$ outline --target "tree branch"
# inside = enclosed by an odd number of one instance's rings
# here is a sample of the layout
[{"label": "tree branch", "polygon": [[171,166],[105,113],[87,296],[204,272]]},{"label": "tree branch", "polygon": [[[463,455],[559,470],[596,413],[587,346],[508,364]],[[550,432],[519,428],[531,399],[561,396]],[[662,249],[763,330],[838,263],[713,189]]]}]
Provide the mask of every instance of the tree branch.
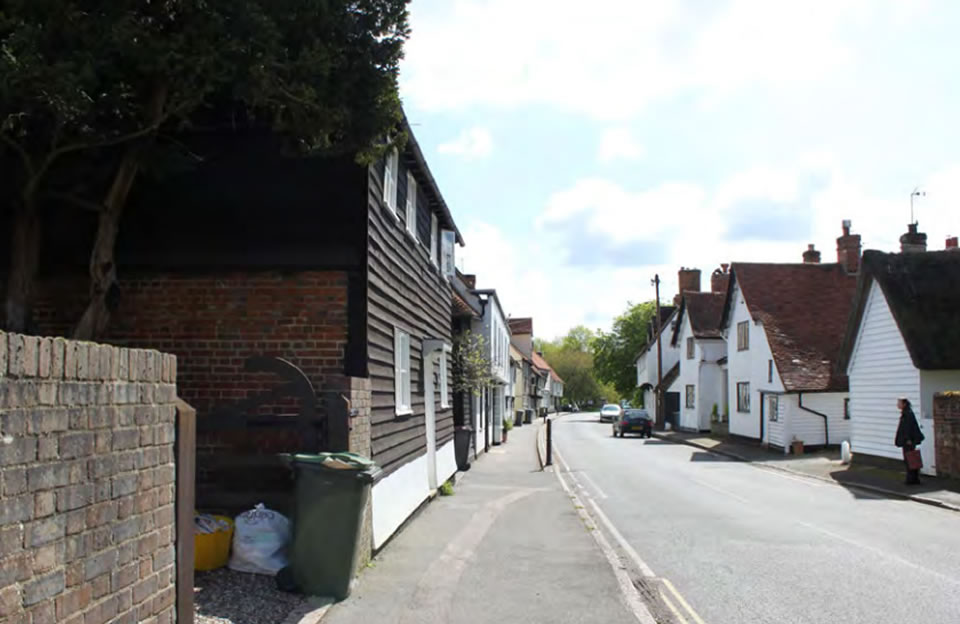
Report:
[{"label": "tree branch", "polygon": [[35,173],[32,160],[24,148],[18,143],[9,137],[6,133],[0,132],[0,138],[20,156],[30,177],[34,177]]},{"label": "tree branch", "polygon": [[86,210],[98,213],[103,210],[103,205],[96,202],[84,199],[70,193],[54,192],[42,193],[42,198],[47,199],[51,199],[65,202]]}]

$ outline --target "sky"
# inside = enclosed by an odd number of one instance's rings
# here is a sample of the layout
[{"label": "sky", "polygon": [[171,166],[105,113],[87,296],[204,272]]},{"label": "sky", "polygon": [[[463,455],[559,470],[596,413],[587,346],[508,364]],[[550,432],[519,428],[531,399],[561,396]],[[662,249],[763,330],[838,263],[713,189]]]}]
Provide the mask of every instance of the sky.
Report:
[{"label": "sky", "polygon": [[551,339],[580,323],[603,331],[629,304],[653,299],[652,277],[661,275],[661,300],[673,299],[679,267],[701,268],[704,288],[720,262],[798,262],[811,242],[827,262],[835,261],[842,220],[850,219],[865,248],[895,251],[910,219],[910,193],[919,188],[914,214],[932,249],[943,249],[946,237],[960,233],[960,38],[960,2],[928,0],[693,0],[412,0],[411,33],[401,71],[401,96],[413,130],[466,243],[456,254],[462,271],[476,274],[478,287],[495,289],[510,316],[533,316],[535,336]]}]

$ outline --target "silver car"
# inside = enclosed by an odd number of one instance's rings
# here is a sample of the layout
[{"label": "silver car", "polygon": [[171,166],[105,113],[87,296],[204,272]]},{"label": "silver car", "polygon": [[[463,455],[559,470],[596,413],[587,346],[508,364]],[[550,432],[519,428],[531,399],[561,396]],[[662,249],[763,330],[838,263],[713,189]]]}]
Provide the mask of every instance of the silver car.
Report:
[{"label": "silver car", "polygon": [[600,411],[600,422],[614,422],[618,420],[622,414],[622,409],[619,405],[613,404],[605,404]]}]

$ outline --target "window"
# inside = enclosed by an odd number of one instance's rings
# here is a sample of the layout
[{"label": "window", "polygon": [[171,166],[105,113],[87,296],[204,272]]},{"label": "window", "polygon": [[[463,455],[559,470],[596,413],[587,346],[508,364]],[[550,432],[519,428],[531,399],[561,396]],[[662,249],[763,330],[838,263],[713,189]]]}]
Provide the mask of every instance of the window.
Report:
[{"label": "window", "polygon": [[771,359],[769,360],[768,361],[768,382],[772,383],[773,379],[773,360]]},{"label": "window", "polygon": [[691,336],[686,339],[686,355],[687,359],[694,359],[694,350],[695,352],[694,340]]},{"label": "window", "polygon": [[396,213],[397,207],[397,183],[398,177],[399,159],[397,150],[393,149],[387,156],[385,160],[383,187],[383,199],[387,206]]},{"label": "window", "polygon": [[695,408],[695,385],[685,385],[686,399],[686,408]]},{"label": "window", "polygon": [[436,266],[438,262],[438,222],[436,214],[431,213],[431,223],[429,249],[430,259],[434,266]]},{"label": "window", "polygon": [[395,401],[396,415],[412,414],[411,391],[410,348],[410,335],[395,327],[394,334],[395,341],[394,345]]},{"label": "window", "polygon": [[749,382],[737,382],[737,412],[750,413],[750,386]]},{"label": "window", "polygon": [[850,405],[850,399],[845,397],[844,402],[844,407],[843,416],[844,420],[851,420]]},{"label": "window", "polygon": [[455,269],[454,247],[456,242],[456,236],[454,231],[450,230],[442,230],[441,237],[441,253],[442,273],[449,279],[453,276]]},{"label": "window", "polygon": [[770,395],[768,398],[769,415],[768,416],[769,421],[774,422],[778,421],[779,417],[779,395]]},{"label": "window", "polygon": [[749,321],[743,321],[737,324],[737,345],[738,351],[749,350]]},{"label": "window", "polygon": [[440,380],[439,384],[440,388],[440,404],[441,408],[447,408],[450,406],[449,399],[448,371],[447,352],[445,349],[441,355],[439,365],[439,374]]},{"label": "window", "polygon": [[416,209],[417,187],[416,181],[411,173],[407,172],[407,179],[406,206],[405,208],[406,224],[406,229],[412,235],[416,236]]}]

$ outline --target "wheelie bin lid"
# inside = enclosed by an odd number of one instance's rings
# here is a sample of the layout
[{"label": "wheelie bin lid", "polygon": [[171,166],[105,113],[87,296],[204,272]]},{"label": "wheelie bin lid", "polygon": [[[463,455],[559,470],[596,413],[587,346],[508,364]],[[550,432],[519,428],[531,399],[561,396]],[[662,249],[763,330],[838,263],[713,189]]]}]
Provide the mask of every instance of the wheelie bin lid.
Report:
[{"label": "wheelie bin lid", "polygon": [[370,459],[354,453],[346,452],[324,452],[309,454],[285,454],[280,456],[293,467],[308,467],[314,469],[319,469],[344,476],[352,476],[366,480],[371,480],[380,472],[380,468]]}]

